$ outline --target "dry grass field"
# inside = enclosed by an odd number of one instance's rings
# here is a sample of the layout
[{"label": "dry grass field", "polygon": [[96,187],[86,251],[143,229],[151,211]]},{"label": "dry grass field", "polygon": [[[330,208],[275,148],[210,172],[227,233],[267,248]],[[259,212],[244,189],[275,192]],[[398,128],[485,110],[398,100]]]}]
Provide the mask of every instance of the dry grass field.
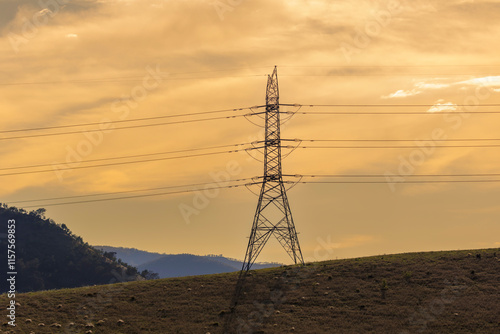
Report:
[{"label": "dry grass field", "polygon": [[[412,253],[311,263],[304,266],[291,266],[251,271],[246,281],[240,302],[236,310],[231,332],[242,333],[441,333],[500,333],[500,249]],[[17,295],[17,325],[14,330],[4,322],[0,328],[3,333],[181,333],[222,333],[238,273],[225,274],[166,279],[21,294]],[[0,301],[6,307],[7,297],[2,294]]]}]

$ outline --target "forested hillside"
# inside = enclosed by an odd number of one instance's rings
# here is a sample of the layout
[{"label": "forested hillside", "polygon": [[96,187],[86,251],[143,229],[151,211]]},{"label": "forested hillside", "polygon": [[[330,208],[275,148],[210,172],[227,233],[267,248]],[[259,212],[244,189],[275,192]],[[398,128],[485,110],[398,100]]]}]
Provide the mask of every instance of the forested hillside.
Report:
[{"label": "forested hillside", "polygon": [[[21,292],[76,287],[98,284],[104,284],[142,279],[135,268],[115,259],[114,254],[100,251],[93,248],[80,237],[72,233],[65,224],[58,224],[52,220],[45,217],[45,209],[40,209],[30,212],[3,204],[0,208],[0,246],[3,259],[7,259],[7,226],[9,220],[15,220],[15,269],[17,273],[16,289]],[[6,282],[2,279],[2,292]]]}]

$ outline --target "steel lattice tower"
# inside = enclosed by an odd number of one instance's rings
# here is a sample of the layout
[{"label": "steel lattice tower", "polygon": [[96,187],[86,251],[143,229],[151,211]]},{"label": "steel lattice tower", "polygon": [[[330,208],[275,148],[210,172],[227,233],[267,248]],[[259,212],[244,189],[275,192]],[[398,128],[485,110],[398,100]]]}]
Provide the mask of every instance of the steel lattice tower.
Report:
[{"label": "steel lattice tower", "polygon": [[264,175],[258,203],[243,266],[241,271],[248,271],[255,261],[270,237],[274,235],[295,263],[304,263],[303,258],[293,220],[282,176],[280,124],[279,95],[277,68],[275,67],[272,75],[268,77],[266,96],[265,129],[264,154]]}]

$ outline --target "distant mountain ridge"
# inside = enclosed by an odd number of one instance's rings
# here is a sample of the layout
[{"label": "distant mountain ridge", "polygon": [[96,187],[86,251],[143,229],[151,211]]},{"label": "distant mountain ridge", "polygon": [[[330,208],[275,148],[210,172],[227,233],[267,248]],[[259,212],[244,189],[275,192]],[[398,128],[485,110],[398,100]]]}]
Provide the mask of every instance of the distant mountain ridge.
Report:
[{"label": "distant mountain ridge", "polygon": [[[163,254],[144,251],[132,248],[105,246],[92,246],[95,248],[107,252],[112,252],[116,253],[116,258],[120,259],[124,262],[137,267],[141,271],[146,270],[158,273],[160,278],[177,277],[233,272],[241,270],[242,265],[242,261],[225,257],[221,255],[210,255],[202,256],[190,254]],[[276,263],[255,263],[252,268],[255,269],[260,269],[280,266],[282,264]]]},{"label": "distant mountain ridge", "polygon": [[138,266],[147,262],[153,261],[167,254],[163,254],[144,251],[133,248],[118,247],[106,246],[93,246],[94,248],[108,252],[112,252],[116,253],[116,258],[120,259],[124,262],[127,258],[127,263],[133,266]]}]

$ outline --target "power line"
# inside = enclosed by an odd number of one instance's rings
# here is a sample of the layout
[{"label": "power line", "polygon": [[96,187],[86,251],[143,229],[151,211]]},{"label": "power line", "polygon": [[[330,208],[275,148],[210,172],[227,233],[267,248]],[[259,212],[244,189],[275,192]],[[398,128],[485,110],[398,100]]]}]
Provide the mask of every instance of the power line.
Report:
[{"label": "power line", "polygon": [[[133,122],[155,120],[169,118],[193,116],[218,113],[240,111],[250,109],[262,108],[266,106],[254,106],[250,107],[245,107],[226,109],[208,111],[192,113],[157,116],[153,117],[124,120],[109,121],[104,124],[112,124]],[[416,104],[404,104],[396,105],[392,104],[366,105],[347,105],[349,104],[315,105],[287,104],[279,104],[283,106],[306,107],[432,107],[436,105]],[[43,127],[8,130],[1,130],[0,133],[8,133],[47,130],[54,129],[77,127],[99,125],[103,122],[92,122],[90,123],[83,123],[66,125]],[[483,106],[485,107],[500,106],[500,104],[484,104],[472,107],[479,107]],[[443,113],[443,111],[431,113],[429,112],[417,112],[417,114],[436,114]],[[396,114],[414,114],[411,112],[396,112]],[[486,111],[489,113],[500,113],[500,111]],[[248,116],[262,113],[252,113],[245,116]],[[280,112],[285,114],[289,114],[294,112]],[[330,112],[321,112],[321,114],[326,114]],[[376,114],[384,114],[386,113],[376,112]],[[354,112],[347,112],[345,114],[351,114]],[[466,105],[454,105],[465,107]],[[312,114],[315,112],[307,112],[308,114]],[[341,114],[345,113],[334,112]],[[307,113],[305,112],[298,112],[301,113]]]},{"label": "power line", "polygon": [[134,161],[103,164],[98,165],[86,166],[82,166],[63,168],[58,169],[56,168],[34,171],[17,172],[2,174],[0,174],[0,177],[5,176],[21,175],[39,173],[50,172],[54,172],[57,170],[64,171],[89,168],[102,167],[141,163],[160,161],[195,157],[215,155],[224,154],[234,153],[244,151],[253,150],[259,148],[248,148],[246,149],[240,149],[224,151],[186,155],[173,157],[169,157],[150,159]]},{"label": "power line", "polygon": [[[182,153],[203,150],[215,149],[231,147],[236,147],[251,144],[249,143],[243,143],[241,144],[235,144],[214,146],[201,148],[186,149],[173,151],[160,152],[144,154],[115,157],[87,160],[83,161],[79,161],[66,163],[66,165],[70,165],[84,163],[112,160],[132,158],[151,156],[167,154]],[[4,168],[0,168],[0,171],[4,170],[23,169],[43,167],[49,167],[54,166],[54,163],[50,164],[43,164],[24,166],[10,167]]]},{"label": "power line", "polygon": [[[62,200],[67,199],[82,198],[100,196],[105,196],[137,192],[150,191],[188,187],[197,187],[204,186],[203,190],[211,190],[229,188],[235,188],[243,186],[247,186],[261,184],[261,182],[250,182],[250,183],[230,185],[207,187],[206,186],[214,183],[201,183],[172,186],[116,192],[112,192],[97,194],[58,197],[32,200],[28,200],[9,202],[10,204],[41,201]],[[28,206],[24,208],[56,206],[75,204],[91,203],[127,199],[160,196],[174,194],[187,193],[197,191],[197,189],[183,190],[171,192],[118,197],[80,201],[53,203],[48,203],[37,205]],[[498,179],[489,179],[487,180],[429,180],[405,181],[401,183],[420,184],[445,183],[479,183],[500,182]],[[387,184],[387,181],[299,181],[295,182],[289,181],[284,181],[285,183],[314,184]],[[286,177],[381,177],[386,175],[282,175]],[[404,177],[416,176],[420,177],[439,176],[500,176],[500,174],[448,174],[446,175],[430,174],[420,175],[407,175]],[[230,181],[228,182],[238,182],[251,180],[256,178],[244,178]]]},{"label": "power line", "polygon": [[[101,196],[105,196],[121,194],[138,192],[153,191],[169,189],[181,188],[190,187],[204,187],[208,185],[212,185],[215,183],[213,182],[209,183],[198,183],[181,185],[173,186],[167,186],[154,188],[140,189],[124,191],[101,193],[82,195],[68,196],[47,198],[17,201],[7,201],[8,203],[13,204],[33,202],[49,201],[56,200],[63,200],[68,199],[83,198]],[[233,182],[237,182],[246,181],[252,180],[252,178],[242,178],[244,179],[239,179],[227,181],[227,183]]]},{"label": "power line", "polygon": [[[500,179],[493,180],[422,180],[416,181],[418,180],[412,181],[414,180],[406,181],[399,182],[397,183],[420,184],[444,183],[493,183],[500,182]],[[386,181],[298,181],[296,182],[288,182],[288,183],[311,184],[386,184],[390,182]]]},{"label": "power line", "polygon": [[[289,174],[287,175],[282,175],[286,177],[304,178],[384,178],[392,175],[376,174]],[[500,173],[491,173],[481,174],[478,173],[474,174],[414,174],[401,176],[404,177],[457,177],[493,177],[500,176]]]},{"label": "power line", "polygon": [[[433,65],[374,65],[360,65],[346,66],[332,65],[328,66],[322,65],[314,66],[289,66],[285,65],[280,67],[287,68],[319,69],[321,68],[332,69],[322,74],[286,74],[281,76],[290,77],[387,77],[410,76],[426,76],[435,77],[436,75],[448,77],[488,76],[492,74],[485,71],[488,69],[499,67],[500,65]],[[454,68],[465,68],[463,67],[477,68],[469,73],[449,73],[451,72],[443,73],[436,72],[436,68],[442,68],[448,71]],[[413,71],[411,69],[428,69],[434,71],[425,73]],[[408,71],[401,71],[402,69]]]},{"label": "power line", "polygon": [[[412,146],[282,146],[283,148],[294,149],[300,148],[301,149],[412,149],[423,148],[420,146],[414,145]],[[500,147],[500,144],[493,144],[489,145],[448,145],[444,146],[440,145],[435,145],[429,147],[431,148],[485,148]]]},{"label": "power line", "polygon": [[[299,110],[291,112],[291,111],[280,112],[283,114],[298,115],[432,115],[455,114],[465,113],[468,114],[500,114],[500,111],[484,110],[471,111],[469,110],[447,110],[425,111],[297,111]],[[479,108],[480,107],[499,107],[500,104],[489,104],[473,105],[455,104],[451,105],[421,104],[279,104],[282,106],[286,106],[300,108],[308,107],[309,108],[322,108],[326,107],[343,108],[421,108],[444,107]]]},{"label": "power line", "polygon": [[[282,68],[327,68],[350,69],[389,69],[412,68],[463,67],[473,67],[484,68],[499,67],[500,65],[364,65],[342,66],[336,65],[301,66],[283,65]],[[145,75],[120,76],[114,77],[61,80],[30,82],[0,82],[0,86],[35,85],[55,84],[86,83],[96,83],[119,82],[134,81],[144,79]],[[209,77],[203,76],[198,76],[180,77],[178,76],[209,73],[234,71],[269,68],[273,66],[258,66],[256,67],[246,67],[226,69],[211,70],[188,72],[168,72],[160,76],[164,80],[205,79],[239,77],[255,77],[268,76],[265,74],[230,75],[228,76],[213,76]],[[390,73],[381,73],[363,74],[357,73],[353,74],[349,73],[332,73],[334,74],[316,75],[282,75],[285,76],[348,76],[352,75],[357,76],[366,76],[387,75]],[[416,73],[409,74],[403,73],[397,73],[394,75],[429,75]],[[458,74],[439,74],[442,75],[465,76],[467,74]],[[435,76],[434,72],[432,75]]]},{"label": "power line", "polygon": [[[192,190],[183,190],[170,192],[166,192],[154,194],[149,194],[129,196],[118,197],[102,199],[89,200],[68,202],[55,203],[51,203],[36,205],[32,205],[24,208],[34,208],[54,206],[68,205],[77,204],[89,203],[102,202],[108,201],[129,199],[159,196],[177,194],[194,192],[199,190],[194,189]],[[248,183],[244,184],[221,186],[216,186],[203,189],[206,190],[210,190],[230,188],[237,188],[243,186],[247,186],[252,185],[257,183]]]},{"label": "power line", "polygon": [[[255,107],[246,107],[244,108],[226,109],[209,111],[192,113],[182,114],[168,115],[152,117],[126,120],[122,120],[110,121],[104,123],[106,124],[111,124],[132,122],[141,121],[145,121],[161,119],[178,117],[182,117],[202,115],[235,111],[239,111],[253,108]],[[6,130],[0,131],[0,133],[10,133],[19,132],[34,131],[65,128],[100,125],[104,122],[94,122],[92,123],[85,123],[66,125],[55,126],[32,128],[20,129],[10,130]]]},{"label": "power line", "polygon": [[[331,112],[327,111],[321,112],[301,111],[303,112],[280,112],[284,114],[319,115],[427,115],[450,114],[456,114],[456,111],[420,112]],[[105,122],[104,124],[113,124],[163,119],[170,118],[192,116],[243,110],[261,108],[264,106],[255,106],[251,107],[236,108],[184,114],[169,115],[135,119],[127,120],[121,120]],[[219,120],[263,114],[264,113],[250,113],[242,115],[223,116],[199,119],[137,125],[108,129],[111,130],[119,130],[148,127],[197,122]],[[93,122],[91,123],[85,123],[45,127],[32,128],[8,130],[2,130],[0,133],[9,133],[46,130],[87,126],[93,126],[103,124],[102,122]],[[324,106],[362,107],[431,107],[434,105],[309,105],[287,104],[280,105],[295,106],[321,107]],[[28,135],[0,138],[0,140],[6,140],[32,138],[51,136],[76,134],[84,132],[82,129],[78,131],[74,131],[42,134]],[[492,114],[500,114],[500,111],[479,111],[469,112],[465,111],[465,113]],[[104,131],[101,129],[84,130],[90,133]],[[490,105],[480,105],[483,106],[500,106],[500,104],[492,104]]]},{"label": "power line", "polygon": [[281,141],[298,142],[415,142],[420,140],[424,141],[428,140],[434,142],[451,142],[474,141],[499,141],[500,138],[467,138],[461,139],[455,138],[457,139],[281,139]]},{"label": "power line", "polygon": [[313,115],[434,115],[453,114],[457,115],[461,113],[472,114],[500,114],[500,111],[447,111],[425,112],[334,112],[330,111],[318,112],[313,112],[301,111],[299,112],[282,112],[285,114]]},{"label": "power line", "polygon": [[[81,166],[69,167],[75,164],[124,159],[145,157],[168,154],[172,154],[217,149],[231,147],[238,147],[251,144],[249,143],[236,144],[213,146],[200,148],[184,149],[182,150],[159,152],[135,155],[112,157],[65,163],[68,166],[59,170],[67,170],[117,165],[137,163],[183,158],[220,154],[259,149],[263,147],[253,147],[242,149],[224,151],[190,155],[152,159],[105,164],[88,166]],[[419,146],[282,146],[283,148],[322,149],[380,149],[415,148],[419,148]],[[52,169],[46,170],[8,173],[4,174],[0,174],[2,176],[18,175],[45,172],[54,171],[58,165],[54,164],[42,164],[23,166],[1,168],[0,171],[46,167],[52,167]],[[437,148],[466,148],[489,147],[500,147],[500,145],[469,145],[437,146],[431,146]],[[284,139],[284,141],[298,141],[296,140],[290,140]],[[321,140],[308,140],[312,142]]]},{"label": "power line", "polygon": [[[169,122],[158,123],[142,125],[136,125],[117,128],[107,129],[111,131],[138,128],[177,124],[192,123],[197,122],[218,120],[225,119],[229,119],[241,117],[245,117],[255,115],[260,113],[253,113],[251,114],[242,115],[224,116],[216,117],[200,119]],[[25,139],[28,138],[42,137],[53,136],[74,134],[78,134],[84,132],[90,133],[93,132],[101,132],[107,130],[97,129],[92,129],[94,130],[76,131],[64,132],[43,134],[29,135],[20,136],[12,137],[8,137],[0,138],[0,140]]]},{"label": "power line", "polygon": [[[205,186],[213,184],[213,183],[200,183],[160,187],[154,188],[140,189],[125,191],[83,195],[57,197],[17,201],[12,201],[7,203],[13,204],[43,201],[62,200],[80,198],[115,195],[120,194],[171,189],[189,187],[203,187],[207,190],[236,187],[260,184],[262,182],[256,182],[234,185],[228,185],[220,187],[207,187]],[[183,191],[154,194],[140,195],[134,196],[84,201],[58,203],[39,205],[46,206],[84,203],[113,200],[164,195],[196,191],[194,190],[181,190]],[[302,181],[296,182],[284,181],[288,183],[315,184],[386,184],[388,181]],[[405,177],[485,177],[500,176],[498,173],[491,173],[489,174],[431,174],[405,175]],[[327,174],[319,175],[296,174],[294,175],[282,175],[285,177],[309,177],[313,178],[328,177],[386,177],[386,175],[374,174],[359,175],[345,174],[336,174],[338,175]],[[500,180],[431,180],[405,181],[402,183],[453,183],[500,182]],[[229,182],[239,182],[252,180],[257,178],[244,178],[228,181]],[[40,206],[28,206],[27,208],[36,207]]]},{"label": "power line", "polygon": [[[102,83],[123,82],[134,82],[140,80],[144,80],[144,77],[148,75],[146,73],[145,75],[135,76],[114,77],[104,78],[93,78],[85,79],[65,80],[45,81],[31,82],[26,82],[0,83],[0,86],[13,86],[36,85],[70,84]],[[235,75],[215,76],[199,76],[195,77],[191,76],[187,77],[176,77],[176,75],[184,75],[204,73],[213,72],[217,71],[203,71],[201,72],[173,73],[164,75],[160,75],[162,80],[168,81],[173,80],[215,79],[232,78],[255,77],[263,77],[268,75],[262,74]]]},{"label": "power line", "polygon": [[459,76],[465,77],[483,75],[488,75],[488,73],[479,74],[479,73],[460,74],[458,73],[333,73],[329,74],[320,74],[316,75],[312,74],[301,74],[281,75],[284,77],[350,77],[348,76],[357,77],[377,77],[384,76],[388,77],[407,76],[423,76],[434,77],[438,75],[440,76],[453,77],[451,76],[461,77]]},{"label": "power line", "polygon": [[345,107],[366,108],[385,107],[389,108],[396,107],[445,107],[449,106],[458,107],[496,107],[500,106],[500,104],[482,104],[476,105],[454,104],[450,105],[442,104],[385,104],[296,104],[298,103],[292,104],[286,104],[280,103],[280,106],[306,107]]},{"label": "power line", "polygon": [[500,64],[493,64],[489,65],[483,64],[470,65],[466,64],[455,64],[457,65],[449,64],[438,64],[420,65],[416,65],[411,64],[407,65],[308,65],[304,66],[296,65],[278,65],[278,67],[287,68],[423,68],[430,67],[428,68],[443,67],[500,67]]}]

